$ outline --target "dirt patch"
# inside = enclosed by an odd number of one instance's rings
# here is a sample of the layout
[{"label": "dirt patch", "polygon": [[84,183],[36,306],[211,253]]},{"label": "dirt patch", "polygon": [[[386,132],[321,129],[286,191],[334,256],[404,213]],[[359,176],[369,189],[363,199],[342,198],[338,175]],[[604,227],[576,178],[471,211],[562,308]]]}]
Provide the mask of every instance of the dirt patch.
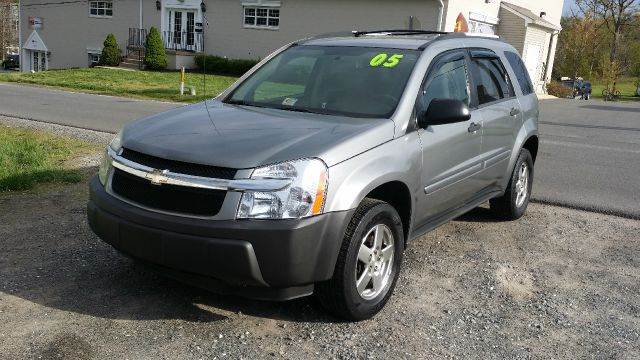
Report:
[{"label": "dirt patch", "polygon": [[527,272],[520,269],[513,269],[515,268],[500,265],[496,270],[496,281],[503,292],[517,300],[525,300],[534,296],[533,276]]},{"label": "dirt patch", "polygon": [[86,224],[87,183],[73,185],[40,187],[30,192],[0,196],[0,304],[0,353],[7,359],[36,358],[113,359],[288,358],[538,358],[640,358],[640,222],[544,205],[532,205],[524,218],[515,222],[498,222],[486,208],[480,208],[409,244],[399,283],[389,304],[376,318],[358,323],[344,323],[328,316],[310,298],[284,303],[268,303],[216,295],[169,280],[131,262],[95,237]]}]

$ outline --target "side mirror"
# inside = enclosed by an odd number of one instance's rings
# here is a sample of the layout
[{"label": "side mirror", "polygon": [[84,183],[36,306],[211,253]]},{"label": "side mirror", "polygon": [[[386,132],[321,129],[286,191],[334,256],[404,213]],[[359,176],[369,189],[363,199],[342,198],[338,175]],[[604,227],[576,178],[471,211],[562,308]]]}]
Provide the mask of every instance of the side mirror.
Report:
[{"label": "side mirror", "polygon": [[467,105],[461,101],[456,99],[433,99],[429,105],[428,109],[419,113],[418,120],[418,124],[422,129],[432,125],[441,125],[467,121],[470,120],[471,116],[470,111]]}]

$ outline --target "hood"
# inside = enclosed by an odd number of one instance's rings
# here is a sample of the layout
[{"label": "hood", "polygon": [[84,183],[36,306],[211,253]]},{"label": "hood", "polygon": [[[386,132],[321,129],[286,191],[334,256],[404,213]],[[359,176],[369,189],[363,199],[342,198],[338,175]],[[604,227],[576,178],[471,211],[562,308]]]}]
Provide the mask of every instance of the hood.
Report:
[{"label": "hood", "polygon": [[394,122],[388,119],[362,119],[231,105],[215,100],[187,106],[138,120],[124,127],[122,143],[124,147],[158,157],[174,160],[230,168],[245,169],[295,159],[312,157],[321,158],[329,167],[392,139],[394,135]]}]

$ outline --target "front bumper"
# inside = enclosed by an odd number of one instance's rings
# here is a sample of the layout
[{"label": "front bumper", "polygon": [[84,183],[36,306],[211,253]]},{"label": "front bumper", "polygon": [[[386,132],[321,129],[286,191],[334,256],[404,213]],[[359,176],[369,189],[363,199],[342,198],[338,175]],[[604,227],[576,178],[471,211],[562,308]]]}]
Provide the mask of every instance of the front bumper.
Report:
[{"label": "front bumper", "polygon": [[90,182],[90,199],[88,205],[88,220],[93,231],[103,240],[125,254],[150,265],[169,276],[216,292],[269,300],[286,300],[311,294],[315,282],[331,279],[346,226],[351,219],[352,211],[336,212],[299,220],[239,220],[215,221],[168,215],[139,208],[124,202],[108,194],[96,177]]}]

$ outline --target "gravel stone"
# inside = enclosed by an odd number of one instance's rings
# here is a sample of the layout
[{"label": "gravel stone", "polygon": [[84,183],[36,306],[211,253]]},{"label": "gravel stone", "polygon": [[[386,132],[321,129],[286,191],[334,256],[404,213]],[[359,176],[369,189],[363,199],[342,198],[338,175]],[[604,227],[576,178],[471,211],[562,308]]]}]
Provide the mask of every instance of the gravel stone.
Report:
[{"label": "gravel stone", "polygon": [[346,323],[325,314],[310,297],[285,303],[262,302],[212,294],[165,278],[129,260],[98,239],[89,228],[86,221],[87,183],[47,186],[29,192],[0,195],[0,305],[0,351],[7,359],[36,358],[113,359],[288,358],[370,359],[381,358],[498,358],[521,359],[575,358],[640,358],[640,221],[544,205],[532,204],[526,217],[517,222],[498,222],[484,206],[410,243],[396,291],[385,309],[374,319],[357,323]]}]

